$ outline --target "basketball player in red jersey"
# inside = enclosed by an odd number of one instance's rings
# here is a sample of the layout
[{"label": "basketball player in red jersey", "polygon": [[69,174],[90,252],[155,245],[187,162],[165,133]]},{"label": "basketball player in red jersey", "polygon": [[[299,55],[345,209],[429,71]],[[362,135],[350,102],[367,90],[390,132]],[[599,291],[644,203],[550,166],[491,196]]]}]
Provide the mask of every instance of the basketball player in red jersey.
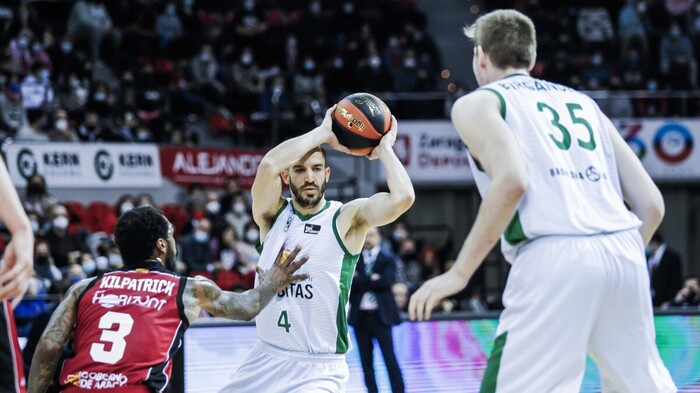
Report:
[{"label": "basketball player in red jersey", "polygon": [[33,259],[34,237],[30,222],[25,213],[2,159],[0,157],[0,217],[11,234],[11,240],[5,248],[3,257],[0,263],[0,393],[26,393],[26,383],[22,366],[22,360],[12,310],[19,302],[27,289],[29,279],[33,271]]},{"label": "basketball player in red jersey", "polygon": [[210,280],[201,277],[195,278],[182,277],[167,270],[174,263],[176,248],[172,226],[159,210],[149,206],[143,206],[127,212],[119,219],[115,231],[115,238],[126,268],[81,281],[71,288],[53,315],[38,344],[29,375],[29,393],[45,392],[50,383],[63,348],[71,336],[74,355],[63,363],[59,379],[62,391],[67,393],[80,392],[119,393],[162,392],[168,384],[172,366],[171,359],[180,347],[184,332],[203,310],[220,317],[249,320],[255,317],[277,293],[294,281],[308,279],[307,275],[293,275],[306,262],[307,256],[291,263],[300,251],[298,247],[285,258],[281,249],[271,269],[262,273],[262,283],[252,290],[241,294],[223,291]]}]

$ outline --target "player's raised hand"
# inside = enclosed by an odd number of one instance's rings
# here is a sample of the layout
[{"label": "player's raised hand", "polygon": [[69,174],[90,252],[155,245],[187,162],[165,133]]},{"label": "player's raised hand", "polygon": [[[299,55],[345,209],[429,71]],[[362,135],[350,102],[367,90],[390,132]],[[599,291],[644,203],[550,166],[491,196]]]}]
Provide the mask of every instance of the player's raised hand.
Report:
[{"label": "player's raised hand", "polygon": [[12,298],[12,308],[17,306],[28,288],[29,280],[33,273],[33,236],[31,236],[24,242],[20,235],[16,235],[10,242],[5,249],[2,266],[0,269],[0,301],[8,298]]},{"label": "player's raised hand", "polygon": [[391,125],[389,131],[382,137],[378,146],[374,148],[370,154],[368,155],[368,159],[373,160],[379,158],[382,149],[386,150],[392,150],[394,144],[396,140],[398,129],[398,123],[395,117],[392,115],[391,119],[392,119]]},{"label": "player's raised hand", "polygon": [[427,281],[411,296],[408,309],[409,313],[409,318],[414,321],[422,321],[430,319],[433,309],[439,304],[441,300],[462,290],[466,284],[455,274],[449,271]]},{"label": "player's raised hand", "polygon": [[260,275],[260,270],[258,273],[263,281],[274,283],[277,287],[278,291],[281,291],[293,282],[305,280],[309,278],[309,274],[293,274],[308,261],[308,256],[304,256],[296,261],[295,259],[301,249],[298,245],[295,249],[285,257],[284,252],[285,251],[284,246],[282,246],[272,267],[264,275]]},{"label": "player's raised hand", "polygon": [[327,111],[323,120],[319,128],[323,129],[327,134],[326,138],[326,143],[332,148],[347,154],[351,151],[345,146],[340,143],[336,135],[332,130],[332,118],[333,114],[338,104],[331,106]]}]

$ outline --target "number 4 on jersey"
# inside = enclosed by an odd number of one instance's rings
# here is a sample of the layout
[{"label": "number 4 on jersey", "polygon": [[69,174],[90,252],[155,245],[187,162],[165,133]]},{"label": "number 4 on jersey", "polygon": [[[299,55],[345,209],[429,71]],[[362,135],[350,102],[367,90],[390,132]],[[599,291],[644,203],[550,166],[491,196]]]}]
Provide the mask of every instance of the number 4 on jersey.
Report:
[{"label": "number 4 on jersey", "polygon": [[280,315],[278,319],[277,326],[280,327],[284,328],[287,333],[289,333],[291,326],[288,319],[288,315],[286,310],[283,310]]}]

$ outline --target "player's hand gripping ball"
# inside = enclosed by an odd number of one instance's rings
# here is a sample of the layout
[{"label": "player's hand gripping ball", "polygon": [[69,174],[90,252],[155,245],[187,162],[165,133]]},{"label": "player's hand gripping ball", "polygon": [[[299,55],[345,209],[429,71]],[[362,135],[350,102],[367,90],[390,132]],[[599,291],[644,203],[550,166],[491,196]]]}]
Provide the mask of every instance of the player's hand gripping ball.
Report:
[{"label": "player's hand gripping ball", "polygon": [[391,112],[383,101],[370,93],[354,93],[342,99],[338,104],[332,116],[332,130],[341,144],[349,149],[351,154],[359,156],[367,156],[378,145],[382,137],[389,131],[391,124]]}]

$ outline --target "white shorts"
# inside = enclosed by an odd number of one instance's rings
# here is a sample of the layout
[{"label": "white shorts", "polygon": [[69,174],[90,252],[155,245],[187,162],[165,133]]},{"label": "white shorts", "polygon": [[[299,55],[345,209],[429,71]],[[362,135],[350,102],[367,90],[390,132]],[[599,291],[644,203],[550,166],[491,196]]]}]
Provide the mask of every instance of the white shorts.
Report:
[{"label": "white shorts", "polygon": [[678,391],[659,355],[655,342],[655,333],[649,281],[641,236],[635,230],[606,235],[574,237],[557,236],[541,238],[521,247],[511,269],[504,294],[505,308],[500,317],[496,341],[482,384],[481,392],[514,393],[567,393],[580,391],[588,352],[600,370],[603,392],[656,393],[669,393]]},{"label": "white shorts", "polygon": [[220,393],[299,393],[304,392],[317,393],[344,392],[349,378],[349,371],[345,355],[327,354],[300,354],[282,350],[265,343],[258,341],[246,359],[232,376],[230,382],[220,390]]}]

